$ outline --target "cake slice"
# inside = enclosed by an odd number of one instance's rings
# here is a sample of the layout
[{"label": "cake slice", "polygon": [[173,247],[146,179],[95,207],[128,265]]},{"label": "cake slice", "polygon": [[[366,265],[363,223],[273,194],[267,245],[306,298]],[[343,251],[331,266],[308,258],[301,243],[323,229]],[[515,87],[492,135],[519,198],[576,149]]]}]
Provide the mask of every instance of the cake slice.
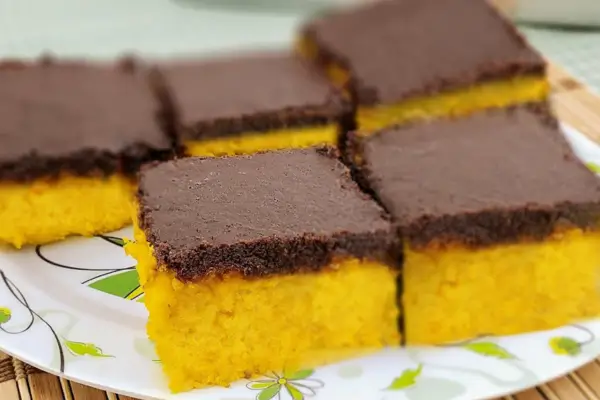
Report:
[{"label": "cake slice", "polygon": [[135,258],[149,313],[148,332],[155,345],[172,390],[181,391],[208,385],[226,385],[235,380],[273,371],[292,370],[399,343],[396,283],[397,269],[390,255],[397,239],[382,209],[358,188],[343,165],[330,150],[309,148],[276,151],[243,156],[216,158],[188,158],[161,164],[143,171],[140,182],[138,224],[135,229],[135,241],[126,246],[127,252]]},{"label": "cake slice", "polygon": [[408,344],[430,344],[466,339],[483,334],[505,335],[556,327],[600,314],[598,283],[600,269],[600,186],[597,178],[574,156],[547,110],[541,107],[522,106],[505,110],[495,110],[456,120],[445,120],[387,129],[368,137],[353,137],[348,147],[362,181],[391,214],[404,239],[403,291],[402,299],[405,339]]},{"label": "cake slice", "polygon": [[322,16],[307,23],[301,30],[299,41],[299,51],[320,66],[338,86],[344,87],[350,92],[355,103],[358,128],[365,133],[394,124],[399,124],[419,119],[462,115],[483,109],[544,100],[549,92],[544,61],[503,17],[484,0],[381,0]]},{"label": "cake slice", "polygon": [[0,224],[0,244],[9,244],[20,247],[26,244],[38,244],[58,240],[70,235],[90,235],[118,229],[132,222],[127,207],[135,192],[135,176],[141,164],[147,161],[168,159],[173,155],[177,147],[173,127],[170,127],[168,110],[160,105],[159,94],[151,88],[151,73],[135,67],[135,63],[125,62],[114,65],[95,65],[46,59],[37,63],[4,62],[0,66]]},{"label": "cake slice", "polygon": [[258,151],[288,148],[299,148],[317,145],[335,145],[338,141],[338,124],[348,109],[339,92],[317,72],[312,70],[304,60],[287,51],[279,52],[268,52],[218,58],[204,61],[180,61],[163,66],[163,72],[182,126],[182,135],[188,154],[196,156],[216,156],[254,153]]}]

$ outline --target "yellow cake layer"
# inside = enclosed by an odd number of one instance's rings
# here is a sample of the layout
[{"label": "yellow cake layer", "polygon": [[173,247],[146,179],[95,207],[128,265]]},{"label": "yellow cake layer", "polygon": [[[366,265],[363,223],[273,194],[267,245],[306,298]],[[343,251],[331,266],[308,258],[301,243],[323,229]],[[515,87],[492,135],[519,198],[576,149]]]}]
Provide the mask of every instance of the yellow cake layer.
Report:
[{"label": "yellow cake layer", "polygon": [[481,110],[504,107],[521,103],[538,102],[544,101],[547,97],[549,92],[549,86],[545,78],[534,76],[523,76],[507,80],[486,82],[466,88],[439,93],[433,96],[411,98],[394,105],[382,105],[370,107],[358,107],[356,120],[361,132],[368,133],[395,124],[404,124],[409,122],[431,118],[464,116]]},{"label": "yellow cake layer", "polygon": [[600,315],[600,298],[598,290],[600,270],[600,233],[584,233],[578,230],[573,230],[542,242],[532,242],[483,248],[477,250],[462,248],[458,246],[446,250],[436,249],[417,251],[408,248],[405,255],[403,300],[405,321],[405,339],[408,344],[433,344],[467,339],[483,334],[505,335],[554,328],[577,320]]},{"label": "yellow cake layer", "polygon": [[172,391],[177,392],[210,385],[226,385],[241,378],[320,364],[398,343],[397,322],[398,314],[395,282],[397,273],[387,266],[380,263],[350,259],[336,263],[320,273],[305,273],[246,279],[236,275],[206,278],[197,282],[184,284],[170,272],[157,268],[155,260],[142,232],[136,228],[135,241],[126,244],[126,251],[139,261],[137,267],[145,294],[145,303],[149,311],[148,334],[154,342]]},{"label": "yellow cake layer", "polygon": [[[461,116],[470,114],[485,109],[503,107],[518,104],[545,101],[550,93],[550,86],[544,75],[523,75],[507,79],[485,82],[459,89],[441,92],[431,96],[419,96],[407,99],[395,104],[381,104],[373,106],[358,106],[356,118],[357,126],[361,133],[367,134],[391,125],[400,124],[431,118]],[[350,72],[334,63],[323,66],[324,72],[335,86],[348,91]],[[298,53],[310,60],[316,61],[318,54],[318,47],[308,39],[302,37],[296,45]]]},{"label": "yellow cake layer", "polygon": [[19,248],[27,244],[42,244],[62,239],[70,235],[91,235],[120,229],[131,222],[131,215],[127,205],[131,202],[135,185],[128,179],[121,176],[114,176],[107,178],[92,178],[65,176],[52,181],[40,180],[29,183],[0,183],[0,243],[7,243]]},{"label": "yellow cake layer", "polygon": [[242,154],[249,154],[261,151],[282,149],[289,148],[302,148],[320,145],[336,145],[338,140],[338,127],[334,124],[322,126],[279,130],[267,132],[250,132],[237,135],[199,141],[200,140],[185,141],[187,155],[195,156],[220,156]]}]

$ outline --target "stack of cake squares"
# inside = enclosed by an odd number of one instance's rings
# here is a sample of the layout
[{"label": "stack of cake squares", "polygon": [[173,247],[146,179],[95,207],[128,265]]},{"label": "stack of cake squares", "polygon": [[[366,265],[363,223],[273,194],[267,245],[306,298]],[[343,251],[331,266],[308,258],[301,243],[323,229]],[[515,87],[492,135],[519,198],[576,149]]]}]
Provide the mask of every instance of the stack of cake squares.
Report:
[{"label": "stack of cake squares", "polygon": [[135,258],[149,313],[148,329],[173,392],[229,383],[274,371],[308,368],[392,346],[448,343],[487,334],[506,335],[552,328],[600,314],[597,286],[600,263],[600,184],[567,146],[552,111],[545,62],[501,15],[482,0],[382,0],[314,17],[301,26],[293,49],[156,63],[127,59],[115,65],[47,59],[36,62],[3,62],[0,71],[0,242],[18,247],[56,241],[72,235],[94,235],[134,224],[134,236],[124,248]]}]

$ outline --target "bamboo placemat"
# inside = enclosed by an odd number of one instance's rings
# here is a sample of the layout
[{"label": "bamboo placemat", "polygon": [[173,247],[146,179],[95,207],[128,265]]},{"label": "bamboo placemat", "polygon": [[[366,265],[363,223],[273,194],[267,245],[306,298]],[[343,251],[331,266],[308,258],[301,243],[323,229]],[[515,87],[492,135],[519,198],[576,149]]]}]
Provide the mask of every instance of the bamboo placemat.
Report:
[{"label": "bamboo placemat", "polygon": [[[118,395],[89,387],[48,374],[0,352],[0,400],[135,400],[130,397]],[[553,101],[558,117],[598,143],[600,143],[600,97],[593,94],[581,83],[559,67],[551,66],[549,73],[553,91]],[[504,397],[503,400],[600,400],[600,358],[575,372],[554,381],[520,393]]]}]

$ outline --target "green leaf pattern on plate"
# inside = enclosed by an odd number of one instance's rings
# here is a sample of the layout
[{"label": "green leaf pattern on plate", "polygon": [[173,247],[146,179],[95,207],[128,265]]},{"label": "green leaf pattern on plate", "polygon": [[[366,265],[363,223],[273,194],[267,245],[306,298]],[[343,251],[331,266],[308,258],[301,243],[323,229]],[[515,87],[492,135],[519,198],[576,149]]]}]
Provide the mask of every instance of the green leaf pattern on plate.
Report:
[{"label": "green leaf pattern on plate", "polygon": [[563,336],[551,338],[549,342],[552,352],[558,355],[564,355],[575,356],[581,353],[582,347],[581,343],[569,337]]},{"label": "green leaf pattern on plate", "polygon": [[591,171],[595,173],[600,174],[600,165],[597,164],[592,162],[587,162],[586,165]]},{"label": "green leaf pattern on plate", "polygon": [[417,368],[413,369],[408,369],[404,370],[400,376],[394,379],[391,383],[386,389],[389,390],[401,390],[413,386],[416,382],[417,379],[421,374],[423,368],[423,364],[419,364]]},{"label": "green leaf pattern on plate", "polygon": [[314,372],[314,370],[310,369],[304,369],[306,370],[301,370],[294,372],[290,373],[284,372],[284,376],[285,376],[287,380],[299,380],[309,378]]},{"label": "green leaf pattern on plate", "polygon": [[248,385],[248,388],[255,390],[259,390],[267,388],[276,385],[272,382],[270,381],[268,382],[254,382]]},{"label": "green leaf pattern on plate", "polygon": [[[121,268],[99,276],[92,280],[85,282],[89,287],[103,292],[112,295],[125,299],[143,302],[143,291],[139,283],[139,277],[135,268]],[[99,237],[111,243],[120,247],[124,247],[128,239],[114,236],[99,235]]]},{"label": "green leaf pattern on plate", "polygon": [[496,358],[501,359],[515,359],[516,357],[505,349],[496,343],[484,341],[479,342],[472,342],[463,344],[461,347],[483,356]]},{"label": "green leaf pattern on plate", "polygon": [[139,278],[136,270],[128,270],[124,271],[118,271],[104,276],[88,284],[89,287],[115,296],[130,300],[139,297],[142,293],[139,283]]},{"label": "green leaf pattern on plate", "polygon": [[10,309],[6,307],[0,307],[0,325],[9,321],[10,321],[11,317],[12,317],[12,313]]},{"label": "green leaf pattern on plate", "polygon": [[91,343],[87,343],[67,340],[63,340],[64,345],[68,348],[71,353],[76,356],[80,356],[103,357],[114,357],[111,355],[107,355],[103,353],[102,349]]},{"label": "green leaf pattern on plate", "polygon": [[273,384],[273,385],[266,388],[261,391],[257,396],[257,400],[268,400],[272,399],[279,394],[280,390],[280,385],[276,384]]},{"label": "green leaf pattern on plate", "polygon": [[280,399],[282,390],[285,390],[293,400],[303,400],[307,397],[314,396],[317,389],[321,388],[325,385],[319,380],[310,378],[314,373],[314,369],[307,369],[291,372],[285,372],[281,375],[274,373],[266,379],[263,379],[249,382],[246,387],[252,390],[260,390],[256,397],[257,400],[268,400],[276,397]]},{"label": "green leaf pattern on plate", "polygon": [[304,394],[300,392],[297,388],[290,383],[288,382],[285,386],[286,389],[289,394],[292,398],[294,400],[300,400],[304,399]]}]

